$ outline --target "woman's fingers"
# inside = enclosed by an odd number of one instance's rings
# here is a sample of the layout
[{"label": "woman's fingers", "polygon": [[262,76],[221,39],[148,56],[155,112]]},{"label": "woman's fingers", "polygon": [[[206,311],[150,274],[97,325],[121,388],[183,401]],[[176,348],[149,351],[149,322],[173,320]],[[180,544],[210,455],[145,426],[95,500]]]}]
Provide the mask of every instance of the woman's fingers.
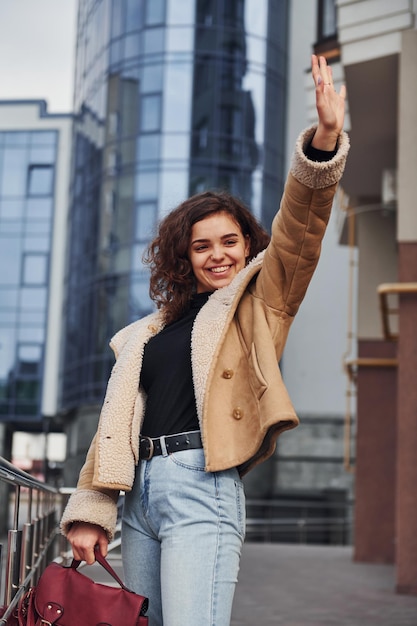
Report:
[{"label": "woman's fingers", "polygon": [[343,128],[344,120],[346,89],[343,84],[338,93],[334,88],[333,73],[324,56],[312,55],[312,74],[316,90],[316,105],[318,117],[318,124],[313,143],[314,147],[324,150],[334,150],[339,134]]},{"label": "woman's fingers", "polygon": [[94,548],[98,544],[100,551],[103,556],[107,556],[108,539],[104,529],[96,525],[82,522],[79,522],[74,524],[68,533],[67,537],[72,546],[73,554],[75,559],[85,561],[90,565],[95,562]]},{"label": "woman's fingers", "polygon": [[[321,92],[326,92],[330,89],[335,90],[334,86],[333,73],[331,66],[328,65],[325,56],[320,56],[312,55],[312,74],[316,87],[320,89]],[[338,95],[344,99],[346,96],[346,89],[345,85],[342,85]]]},{"label": "woman's fingers", "polygon": [[333,79],[332,68],[328,65],[325,56],[320,56],[312,55],[312,73],[313,77],[316,87],[319,87],[323,90],[330,87],[334,88]]},{"label": "woman's fingers", "polygon": [[319,65],[321,77],[324,85],[324,87],[328,87],[333,86],[332,76],[332,72],[330,67],[327,64],[325,57],[321,56],[319,58]]}]

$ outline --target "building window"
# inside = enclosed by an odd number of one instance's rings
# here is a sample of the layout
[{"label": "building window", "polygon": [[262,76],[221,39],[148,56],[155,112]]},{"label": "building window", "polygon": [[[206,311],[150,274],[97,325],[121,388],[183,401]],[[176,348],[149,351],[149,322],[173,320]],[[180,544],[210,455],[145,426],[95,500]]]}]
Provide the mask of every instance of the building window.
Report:
[{"label": "building window", "polygon": [[329,38],[335,37],[337,34],[337,17],[336,0],[319,0],[318,11],[318,41]]},{"label": "building window", "polygon": [[30,165],[28,169],[27,188],[27,194],[29,197],[34,196],[46,196],[52,194],[53,174],[53,165]]},{"label": "building window", "polygon": [[161,94],[151,94],[142,96],[141,101],[140,126],[140,130],[144,132],[152,132],[160,130],[161,120]]},{"label": "building window", "polygon": [[165,28],[154,28],[145,30],[144,34],[143,45],[143,53],[146,55],[159,54],[164,52],[165,38]]},{"label": "building window", "polygon": [[157,212],[157,207],[155,202],[146,202],[137,204],[136,219],[136,231],[135,236],[136,240],[146,242],[153,237],[155,228]]},{"label": "building window", "polygon": [[17,365],[19,378],[37,378],[39,374],[42,360],[42,345],[33,343],[19,343],[17,346]]},{"label": "building window", "polygon": [[26,204],[26,212],[28,219],[41,220],[51,220],[52,215],[53,203],[53,199],[50,197],[36,197],[27,199]]},{"label": "building window", "polygon": [[221,153],[225,156],[232,156],[236,157],[240,154],[242,131],[243,119],[243,115],[241,110],[233,106],[225,106],[227,105],[221,107]]},{"label": "building window", "polygon": [[208,127],[207,123],[204,123],[198,130],[198,146],[199,150],[204,150],[207,148],[208,144]]},{"label": "building window", "polygon": [[145,8],[145,22],[146,26],[153,26],[162,24],[165,20],[165,0],[147,0]]},{"label": "building window", "polygon": [[236,23],[242,23],[244,18],[244,0],[229,0],[224,3],[224,9],[223,7],[225,21],[231,24],[236,25]]},{"label": "building window", "polygon": [[111,23],[111,37],[114,38],[119,37],[122,33],[122,27],[123,23],[122,18],[122,14],[123,4],[118,0],[112,0]]},{"label": "building window", "polygon": [[109,138],[116,138],[119,132],[120,126],[120,117],[118,112],[109,112],[108,117],[108,128]]},{"label": "building window", "polygon": [[48,258],[46,254],[30,253],[25,253],[23,258],[22,277],[22,284],[26,286],[45,285],[47,280]]},{"label": "building window", "polygon": [[158,92],[162,89],[163,83],[163,66],[160,64],[156,64],[152,63],[143,67],[143,70],[141,82],[141,89],[142,93],[152,93]]},{"label": "building window", "polygon": [[[136,0],[126,0],[125,16],[126,24],[126,32],[134,31],[139,29],[142,26],[141,21],[140,8],[140,3]],[[114,4],[113,6],[113,12],[115,9]]]},{"label": "building window", "polygon": [[158,172],[157,171],[153,172],[141,172],[136,176],[135,183],[135,196],[137,200],[142,201],[154,200],[154,198],[158,197],[158,185],[159,181],[158,176]]},{"label": "building window", "polygon": [[149,134],[143,135],[139,138],[138,143],[138,148],[137,152],[139,161],[154,161],[158,159],[160,154],[160,150],[161,136],[158,132],[154,134]]},{"label": "building window", "polygon": [[24,205],[23,201],[19,198],[4,199],[0,195],[0,229],[6,227],[10,227],[9,219],[15,222],[22,219],[24,211]]},{"label": "building window", "polygon": [[221,85],[223,90],[230,91],[240,90],[242,86],[242,81],[245,74],[245,68],[244,59],[239,48],[235,47],[230,52],[230,57],[234,56],[233,60],[227,60],[225,59],[221,65]]},{"label": "building window", "polygon": [[[57,131],[47,131],[43,130],[41,131],[35,131],[30,133],[31,137],[31,146],[52,146],[55,150],[57,139]],[[52,155],[55,156],[55,151]]]},{"label": "building window", "polygon": [[213,25],[214,21],[214,15],[216,11],[216,7],[211,0],[201,0],[196,3],[196,9],[197,13],[196,18],[196,23],[199,25],[204,25],[205,27],[209,27]]},{"label": "building window", "polygon": [[[140,36],[136,32],[131,35],[126,35],[124,42],[124,58],[127,59],[133,58],[139,56],[140,52],[141,42]],[[126,76],[126,70],[123,75]]]},{"label": "building window", "polygon": [[2,197],[17,197],[25,195],[25,178],[27,169],[27,152],[26,148],[20,148],[17,143],[15,148],[8,147],[3,151],[3,155],[1,171],[1,183],[0,185]]}]

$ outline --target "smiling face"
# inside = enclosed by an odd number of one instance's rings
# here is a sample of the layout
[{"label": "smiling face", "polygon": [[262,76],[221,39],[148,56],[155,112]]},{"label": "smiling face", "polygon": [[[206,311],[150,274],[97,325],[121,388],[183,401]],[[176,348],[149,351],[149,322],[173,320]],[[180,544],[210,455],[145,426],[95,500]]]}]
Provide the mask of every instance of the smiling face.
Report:
[{"label": "smiling face", "polygon": [[250,248],[250,241],[248,236],[244,237],[238,224],[227,212],[217,212],[197,222],[192,226],[190,243],[188,252],[197,286],[197,293],[216,290],[221,287],[227,286],[238,272],[245,267]]}]

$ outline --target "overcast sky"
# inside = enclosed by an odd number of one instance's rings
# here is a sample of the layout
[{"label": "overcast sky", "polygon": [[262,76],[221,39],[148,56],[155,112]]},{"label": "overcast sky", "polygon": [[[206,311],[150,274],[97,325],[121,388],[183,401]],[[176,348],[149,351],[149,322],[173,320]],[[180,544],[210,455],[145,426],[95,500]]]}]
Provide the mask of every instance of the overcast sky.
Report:
[{"label": "overcast sky", "polygon": [[72,99],[77,9],[78,0],[0,0],[0,99],[43,99],[47,101],[49,113],[68,112],[72,110]]}]

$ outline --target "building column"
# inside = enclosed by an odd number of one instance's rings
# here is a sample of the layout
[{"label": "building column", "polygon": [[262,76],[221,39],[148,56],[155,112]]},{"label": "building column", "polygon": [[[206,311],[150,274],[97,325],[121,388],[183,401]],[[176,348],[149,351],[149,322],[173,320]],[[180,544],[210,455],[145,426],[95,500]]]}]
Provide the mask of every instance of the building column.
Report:
[{"label": "building column", "polygon": [[[397,592],[402,593],[417,594],[417,323],[417,293],[400,296],[400,330],[398,350],[398,393],[397,416],[397,497],[396,508],[397,530]],[[400,282],[417,282],[417,243],[413,244],[400,244],[399,250],[400,270],[401,274]]]},{"label": "building column", "polygon": [[395,563],[395,487],[396,391],[397,370],[395,366],[397,343],[380,340],[361,340],[358,345],[359,362],[364,363],[358,367],[357,382],[357,419],[355,493],[354,560],[360,562],[385,563]]},{"label": "building column", "polygon": [[[400,296],[399,304],[398,383],[397,422],[397,496],[396,505],[397,551],[396,557],[397,569],[397,592],[417,595],[417,322],[417,292]],[[417,178],[416,174],[417,152],[417,73],[415,68],[417,61],[417,30],[403,32],[400,66],[398,179],[398,223],[399,277],[400,282],[417,283]]]}]

